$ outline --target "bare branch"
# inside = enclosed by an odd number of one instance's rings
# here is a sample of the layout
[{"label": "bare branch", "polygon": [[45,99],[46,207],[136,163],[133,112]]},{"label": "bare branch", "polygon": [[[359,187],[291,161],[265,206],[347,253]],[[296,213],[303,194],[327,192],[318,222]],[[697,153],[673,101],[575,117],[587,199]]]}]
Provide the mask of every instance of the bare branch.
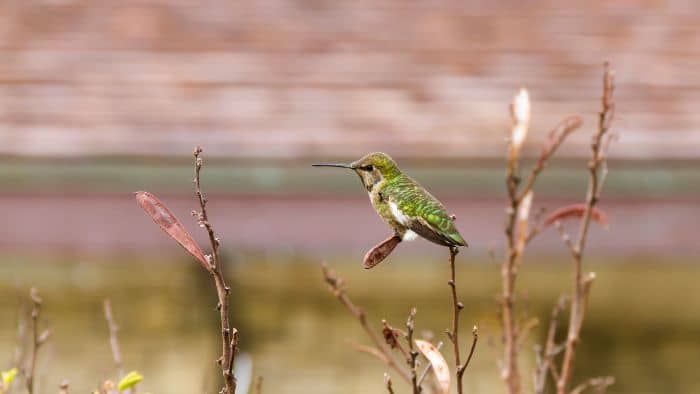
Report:
[{"label": "bare branch", "polygon": [[201,189],[200,174],[204,160],[200,157],[202,150],[199,146],[194,149],[195,167],[195,191],[200,207],[200,212],[194,213],[197,217],[199,225],[205,229],[209,237],[211,248],[211,256],[207,256],[209,264],[209,271],[215,283],[218,299],[217,309],[220,311],[222,347],[222,355],[217,361],[221,368],[225,386],[219,391],[224,394],[235,394],[236,380],[233,371],[238,342],[238,334],[236,329],[230,326],[229,315],[229,297],[230,289],[225,282],[222,265],[219,255],[220,241],[209,221],[206,208],[207,200]]},{"label": "bare branch", "polygon": [[406,326],[407,331],[406,332],[405,337],[409,347],[409,355],[407,359],[407,362],[409,366],[411,377],[411,382],[413,393],[417,394],[421,392],[420,383],[419,385],[417,376],[416,367],[417,369],[416,362],[418,355],[418,351],[414,349],[413,337],[415,326],[415,321],[416,309],[414,306],[411,310],[407,319]]},{"label": "bare branch", "polygon": [[593,137],[591,145],[591,158],[588,165],[589,173],[589,180],[586,201],[586,207],[581,220],[577,241],[571,250],[575,273],[574,280],[574,290],[570,308],[569,325],[564,356],[562,362],[561,371],[557,384],[557,394],[566,394],[569,382],[571,378],[576,348],[578,343],[583,322],[588,295],[594,275],[583,276],[582,258],[593,213],[601,192],[601,168],[605,168],[606,150],[604,146],[605,138],[609,130],[614,114],[615,105],[613,100],[614,84],[614,75],[606,62],[603,79],[602,109],[599,114],[598,127]]},{"label": "bare branch", "polygon": [[544,352],[537,364],[535,373],[534,388],[536,394],[543,394],[546,386],[546,380],[547,374],[550,368],[554,371],[557,369],[552,368],[553,364],[553,359],[556,354],[555,351],[555,339],[559,315],[565,306],[566,299],[565,296],[560,296],[558,301],[553,308],[551,313],[550,320],[545,343]]},{"label": "bare branch", "polygon": [[450,263],[451,275],[448,284],[451,290],[451,294],[453,307],[452,328],[447,333],[448,337],[452,343],[455,362],[457,387],[458,394],[463,394],[463,389],[462,376],[463,376],[466,365],[462,365],[460,359],[459,334],[459,315],[464,306],[462,302],[458,301],[456,287],[456,277],[455,258],[459,250],[455,247],[450,247]]},{"label": "bare branch", "polygon": [[384,376],[385,385],[387,390],[389,394],[394,394],[394,392],[391,379],[388,373],[385,373]]},{"label": "bare branch", "polygon": [[606,376],[600,377],[591,378],[575,387],[569,394],[580,394],[584,391],[589,388],[595,389],[596,393],[601,394],[605,392],[607,388],[615,383],[614,377],[610,376]]},{"label": "bare branch", "polygon": [[42,345],[46,343],[50,335],[50,331],[48,328],[40,334],[39,331],[39,322],[38,322],[43,301],[36,288],[30,288],[30,297],[32,304],[31,316],[32,336],[32,352],[28,367],[24,372],[28,394],[34,394],[35,390],[35,376],[38,352]]},{"label": "bare branch", "polygon": [[114,362],[117,368],[118,372],[118,378],[123,377],[124,373],[123,369],[123,365],[120,348],[117,335],[119,328],[114,319],[112,309],[111,302],[109,299],[105,299],[103,303],[104,314],[107,322],[110,336],[110,344]]},{"label": "bare branch", "polygon": [[472,330],[472,336],[473,338],[470,350],[468,354],[467,360],[466,360],[462,369],[462,373],[465,373],[464,372],[470,363],[471,360],[475,351],[476,346],[478,341],[478,327],[475,325]]},{"label": "bare branch", "polygon": [[343,289],[343,280],[337,276],[335,272],[329,269],[325,263],[321,265],[325,281],[329,286],[329,288],[333,294],[348,310],[358,321],[373,343],[378,352],[383,355],[382,359],[389,367],[393,369],[407,382],[411,381],[410,375],[408,371],[397,363],[388,347],[370,327],[367,322],[366,316],[363,310],[354,304]]},{"label": "bare branch", "polygon": [[539,319],[535,318],[531,318],[523,324],[523,326],[521,330],[521,334],[519,340],[518,346],[521,347],[526,344],[533,329],[539,325]]},{"label": "bare branch", "polygon": [[377,358],[381,361],[388,364],[388,360],[387,356],[378,349],[374,347],[360,344],[355,342],[350,342],[350,345],[358,351],[364,353],[371,355]]},{"label": "bare branch", "polygon": [[522,199],[527,193],[531,191],[539,175],[545,167],[546,163],[550,159],[565,140],[567,136],[577,129],[582,125],[582,119],[578,116],[569,116],[556,125],[554,129],[550,131],[547,144],[544,146],[536,164],[531,171],[519,196],[518,199]]}]

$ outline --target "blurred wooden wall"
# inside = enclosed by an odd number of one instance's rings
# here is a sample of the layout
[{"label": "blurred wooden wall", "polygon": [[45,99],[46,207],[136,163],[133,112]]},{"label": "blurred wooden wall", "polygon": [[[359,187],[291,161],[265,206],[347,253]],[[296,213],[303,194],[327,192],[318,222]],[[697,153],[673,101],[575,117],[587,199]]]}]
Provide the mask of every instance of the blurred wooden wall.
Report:
[{"label": "blurred wooden wall", "polygon": [[[437,1],[363,0],[348,2],[314,0],[208,1],[160,0],[9,0],[0,2],[0,154],[52,156],[110,155],[188,155],[195,143],[207,146],[208,154],[246,158],[290,158],[314,156],[356,156],[368,150],[386,150],[402,157],[497,157],[504,151],[504,135],[509,125],[508,102],[521,85],[530,88],[534,112],[531,151],[536,152],[549,127],[567,113],[583,114],[590,131],[599,103],[602,62],[609,59],[618,73],[618,117],[615,129],[622,134],[622,141],[613,148],[613,156],[628,158],[698,158],[700,151],[700,7],[699,1],[597,0],[568,2],[552,1]],[[578,133],[565,155],[586,155],[588,134]]]}]

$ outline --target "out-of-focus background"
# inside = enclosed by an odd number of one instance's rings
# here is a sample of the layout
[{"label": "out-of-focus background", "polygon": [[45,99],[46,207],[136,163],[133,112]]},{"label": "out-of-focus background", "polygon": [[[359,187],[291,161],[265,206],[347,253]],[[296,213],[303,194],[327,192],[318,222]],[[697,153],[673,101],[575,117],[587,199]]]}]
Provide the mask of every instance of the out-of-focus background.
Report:
[{"label": "out-of-focus background", "polygon": [[[457,224],[471,247],[459,256],[460,293],[465,302],[464,327],[479,324],[482,339],[465,381],[470,392],[501,392],[497,363],[500,350],[495,298],[499,289],[499,268],[488,256],[491,248],[500,259],[503,248],[505,135],[509,127],[508,103],[519,87],[529,88],[534,118],[524,154],[535,158],[550,128],[565,115],[580,114],[585,120],[537,186],[535,207],[555,207],[584,199],[588,145],[600,104],[602,62],[609,59],[617,75],[615,130],[619,137],[610,150],[610,171],[601,207],[609,215],[609,230],[593,227],[585,265],[598,273],[583,333],[575,379],[608,374],[618,377],[612,393],[699,393],[697,362],[700,351],[698,214],[700,210],[700,72],[700,7],[696,1],[542,1],[427,1],[369,0],[356,2],[268,0],[256,2],[128,0],[10,0],[0,2],[0,360],[3,370],[14,362],[18,320],[28,307],[28,288],[36,285],[44,297],[44,319],[54,332],[39,362],[39,391],[54,392],[65,377],[75,392],[86,392],[114,373],[101,299],[112,298],[127,369],[137,369],[146,376],[141,390],[162,393],[213,392],[216,386],[217,316],[207,274],[151,223],[134,202],[131,192],[145,189],[161,197],[201,241],[205,239],[188,213],[195,207],[192,191],[192,150],[196,144],[205,148],[204,188],[209,192],[212,221],[220,233],[232,283],[234,323],[240,329],[244,364],[263,376],[266,393],[353,393],[382,392],[384,365],[348,347],[347,339],[365,340],[360,329],[323,286],[318,263],[326,261],[348,280],[348,291],[376,323],[384,316],[400,326],[412,305],[418,308],[417,326],[438,336],[450,324],[446,250],[424,241],[400,246],[387,262],[368,273],[359,264],[366,250],[389,234],[370,206],[356,176],[342,170],[309,168],[311,161],[351,161],[370,151],[386,151],[457,215]],[[522,313],[545,320],[557,296],[569,288],[571,265],[555,230],[536,240],[522,266],[519,287]],[[523,349],[523,370],[535,362],[530,342]],[[542,340],[542,328],[531,340]]]}]

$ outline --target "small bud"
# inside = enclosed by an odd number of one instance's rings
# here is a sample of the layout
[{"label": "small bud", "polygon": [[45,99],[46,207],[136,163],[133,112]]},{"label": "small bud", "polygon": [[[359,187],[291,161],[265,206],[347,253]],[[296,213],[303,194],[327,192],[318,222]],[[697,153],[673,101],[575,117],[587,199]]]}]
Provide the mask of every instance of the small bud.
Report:
[{"label": "small bud", "polygon": [[515,97],[511,106],[513,122],[510,138],[510,160],[513,161],[517,158],[519,152],[526,138],[529,126],[530,118],[530,104],[529,95],[526,89],[522,88]]},{"label": "small bud", "polygon": [[530,210],[533,197],[533,193],[531,190],[526,193],[521,202],[519,206],[518,213],[518,220],[521,222],[527,222]]},{"label": "small bud", "polygon": [[513,103],[513,117],[516,123],[522,123],[527,124],[530,120],[530,103],[528,91],[524,88],[521,88],[517,95],[515,97]]}]

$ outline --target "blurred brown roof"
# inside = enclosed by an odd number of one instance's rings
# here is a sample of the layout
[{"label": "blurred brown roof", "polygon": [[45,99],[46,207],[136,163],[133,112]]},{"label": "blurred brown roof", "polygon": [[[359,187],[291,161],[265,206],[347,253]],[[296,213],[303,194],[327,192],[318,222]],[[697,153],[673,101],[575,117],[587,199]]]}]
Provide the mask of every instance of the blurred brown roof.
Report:
[{"label": "blurred brown roof", "polygon": [[[622,134],[622,141],[613,148],[613,156],[632,158],[699,158],[700,116],[694,108],[700,104],[700,7],[696,1],[579,1],[562,8],[559,1],[434,1],[370,0],[350,2],[269,0],[252,2],[162,0],[54,1],[25,0],[0,2],[0,153],[37,155],[188,154],[195,143],[206,146],[209,155],[240,157],[355,156],[369,150],[387,150],[399,156],[460,157],[499,156],[504,150],[503,138],[509,123],[507,104],[520,85],[529,87],[533,101],[533,140],[541,140],[558,119],[570,113],[583,114],[588,128],[593,127],[599,103],[602,62],[609,59],[617,71],[618,118],[614,128]],[[587,134],[578,132],[566,155],[587,154]]]}]

